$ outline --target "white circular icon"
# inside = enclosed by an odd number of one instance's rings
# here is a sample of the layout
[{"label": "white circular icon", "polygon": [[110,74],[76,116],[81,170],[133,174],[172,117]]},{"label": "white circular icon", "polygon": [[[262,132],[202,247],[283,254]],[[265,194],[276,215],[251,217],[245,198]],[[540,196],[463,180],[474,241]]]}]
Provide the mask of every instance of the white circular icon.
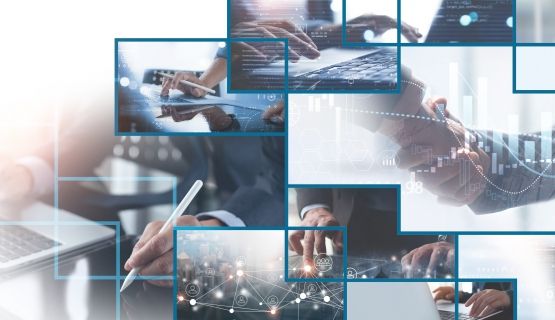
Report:
[{"label": "white circular icon", "polygon": [[314,260],[315,264],[315,268],[320,272],[326,272],[332,269],[333,265],[333,262],[332,257],[322,253],[318,254]]},{"label": "white circular icon", "polygon": [[268,297],[267,297],[266,301],[268,304],[269,305],[273,307],[278,305],[279,301],[279,300],[276,295],[272,295]]},{"label": "white circular icon", "polygon": [[238,295],[235,300],[235,302],[238,306],[242,306],[241,307],[246,305],[248,301],[248,298],[246,296],[242,295]]},{"label": "white circular icon", "polygon": [[188,296],[192,297],[196,297],[200,292],[200,288],[196,285],[191,283],[186,286],[185,290]]}]

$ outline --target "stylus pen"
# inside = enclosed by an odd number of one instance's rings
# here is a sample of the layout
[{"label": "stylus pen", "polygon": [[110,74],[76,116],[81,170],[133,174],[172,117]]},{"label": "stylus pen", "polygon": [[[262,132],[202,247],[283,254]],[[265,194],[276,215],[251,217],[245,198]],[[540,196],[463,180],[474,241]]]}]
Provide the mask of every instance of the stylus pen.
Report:
[{"label": "stylus pen", "polygon": [[[175,221],[186,209],[203,186],[203,182],[201,180],[197,180],[192,186],[162,227],[159,231],[158,234],[165,232],[167,229],[171,228]],[[134,267],[130,272],[125,279],[120,290],[120,293],[124,291],[134,280],[139,271],[140,271],[141,267]]]},{"label": "stylus pen", "polygon": [[[207,87],[201,85],[185,80],[180,80],[180,84],[181,83],[185,85],[201,89],[207,92],[212,94],[216,94],[216,91]],[[156,72],[160,75],[164,77],[173,79],[174,77],[174,75],[162,72]]]}]

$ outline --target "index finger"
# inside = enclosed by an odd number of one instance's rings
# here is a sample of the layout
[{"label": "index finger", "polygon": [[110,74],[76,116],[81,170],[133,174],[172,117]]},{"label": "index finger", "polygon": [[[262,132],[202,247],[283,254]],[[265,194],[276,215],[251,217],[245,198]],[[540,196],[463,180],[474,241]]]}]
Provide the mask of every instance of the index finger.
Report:
[{"label": "index finger", "polygon": [[312,266],[313,262],[314,245],[315,239],[314,230],[305,230],[305,234],[303,246],[303,260],[306,266],[307,265]]},{"label": "index finger", "polygon": [[164,77],[164,79],[162,85],[162,89],[160,94],[161,96],[165,96],[169,95],[169,91],[171,88],[171,79],[167,78]]},{"label": "index finger", "polygon": [[429,262],[426,272],[427,275],[431,275],[435,271],[436,271],[439,265],[442,258],[443,250],[440,248],[435,248],[432,252]]},{"label": "index finger", "polygon": [[478,293],[473,294],[467,301],[465,304],[466,308],[467,307],[471,305],[478,299],[482,292],[478,292]]},{"label": "index finger", "polygon": [[153,236],[143,247],[132,254],[128,261],[129,266],[132,268],[143,266],[157,258],[168,251],[173,248],[172,233],[173,232],[172,228],[169,228],[162,233],[159,233]]}]

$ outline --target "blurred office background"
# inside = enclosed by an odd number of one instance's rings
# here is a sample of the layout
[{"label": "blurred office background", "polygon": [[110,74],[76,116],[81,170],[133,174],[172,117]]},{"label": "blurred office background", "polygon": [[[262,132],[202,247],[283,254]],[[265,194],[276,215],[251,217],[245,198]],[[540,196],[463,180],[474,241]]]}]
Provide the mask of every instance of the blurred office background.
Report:
[{"label": "blurred office background", "polygon": [[[353,125],[352,120],[356,113],[346,114],[335,107],[366,109],[365,95],[291,95],[289,105],[289,183],[365,183],[402,184],[402,220],[401,229],[406,231],[491,230],[554,230],[555,219],[551,213],[555,208],[555,200],[507,210],[492,214],[476,215],[467,207],[457,207],[439,204],[435,196],[417,186],[408,171],[396,169],[395,156],[398,147],[379,134],[375,134]],[[447,109],[469,127],[514,133],[523,132],[537,132],[546,127],[551,128],[554,120],[553,106],[555,99],[552,95],[513,95],[512,90],[512,52],[510,47],[446,48],[412,47],[402,49],[402,63],[411,68],[414,75],[427,85],[427,96],[443,96],[448,98]],[[545,179],[543,183],[555,183],[553,179]]]},{"label": "blurred office background", "polygon": [[493,236],[480,235],[476,236],[460,236],[459,241],[459,278],[517,278],[517,318],[522,320],[535,319],[545,320],[554,319],[555,297],[555,237],[546,235],[497,235]]},{"label": "blurred office background", "polygon": [[522,42],[526,43],[535,42],[555,42],[555,1],[551,0],[521,0],[516,1],[517,9],[517,30],[516,38],[517,42]]},{"label": "blurred office background", "polygon": [[[99,175],[175,177],[177,168],[187,170],[187,160],[174,147],[167,137],[114,137],[114,37],[155,37],[184,38],[191,37],[222,38],[226,36],[226,0],[207,0],[194,4],[194,11],[186,2],[174,0],[164,0],[152,5],[141,5],[134,1],[121,1],[109,4],[82,5],[68,0],[56,0],[49,2],[16,3],[0,13],[0,28],[10,31],[3,34],[7,46],[0,60],[0,67],[6,76],[0,78],[0,85],[4,94],[0,106],[0,155],[6,161],[30,154],[53,140],[56,116],[62,132],[75,116],[85,122],[100,123],[87,129],[87,141],[74,141],[77,145],[95,141],[108,145],[107,159],[94,171]],[[172,190],[171,179],[158,181],[136,181],[88,182],[89,187],[120,194]],[[140,210],[135,214],[122,213],[124,229],[132,233],[141,232],[147,220],[166,217],[171,211],[171,203]],[[214,55],[217,44],[213,44],[202,50],[192,50],[187,53],[191,58],[177,56],[168,62],[173,64],[190,63],[192,68],[203,68]],[[87,161],[87,156],[76,152],[72,155],[76,162]],[[21,25],[22,14],[33,23]],[[45,221],[52,217],[52,212],[46,212]],[[205,190],[214,188],[209,180]],[[86,175],[84,171],[74,175]]]}]

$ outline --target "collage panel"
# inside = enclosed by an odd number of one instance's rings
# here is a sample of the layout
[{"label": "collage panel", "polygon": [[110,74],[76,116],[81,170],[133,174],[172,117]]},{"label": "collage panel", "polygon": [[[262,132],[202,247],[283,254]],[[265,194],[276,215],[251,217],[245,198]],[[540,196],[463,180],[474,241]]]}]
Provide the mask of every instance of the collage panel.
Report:
[{"label": "collage panel", "polygon": [[513,55],[514,53],[513,77],[514,85],[513,89],[515,93],[555,93],[555,81],[553,80],[552,73],[555,72],[555,67],[552,58],[555,53],[555,45],[547,44],[531,44],[527,45],[518,45],[514,48]]},{"label": "collage panel", "polygon": [[[517,283],[512,285],[513,295],[512,303],[515,319],[527,320],[532,319],[550,319],[555,305],[554,293],[555,289],[555,234],[535,234],[531,235],[467,235],[459,237],[459,275],[462,283],[466,279],[479,282],[498,281],[495,279],[516,279]],[[467,287],[466,291],[472,292],[472,287]],[[506,307],[506,299],[502,299],[503,303]],[[515,290],[518,285],[518,298]]]},{"label": "collage panel", "polygon": [[343,0],[343,9],[344,13],[343,26],[343,45],[349,45],[366,44],[370,45],[391,44],[395,44],[399,43],[399,35],[397,30],[401,30],[401,35],[413,43],[418,40],[418,30],[406,24],[400,24],[398,19],[400,11],[398,7],[399,1],[373,1],[351,0]]},{"label": "collage panel", "polygon": [[[311,183],[316,184],[400,184],[403,207],[412,209],[402,211],[399,231],[403,233],[422,232],[454,232],[551,231],[554,227],[550,212],[553,205],[548,191],[553,187],[552,146],[553,97],[549,95],[513,95],[511,89],[511,71],[512,47],[403,47],[403,82],[402,93],[398,95],[291,95],[289,99],[289,182],[293,184]],[[526,115],[521,113],[522,107],[527,109]]]},{"label": "collage panel", "polygon": [[[517,288],[517,283],[516,279],[474,279],[470,280],[462,279],[457,283],[458,289],[458,319],[462,320],[467,319],[513,320],[516,320]],[[450,289],[440,288],[440,295],[450,295]]]},{"label": "collage panel", "polygon": [[232,94],[227,86],[228,68],[228,44],[225,39],[116,39],[116,135],[184,135],[207,134],[223,135],[267,133],[284,133],[284,111],[286,96],[280,93],[274,94],[248,93]]},{"label": "collage panel", "polygon": [[[289,226],[286,235],[286,240],[288,244],[288,249],[286,253],[286,262],[287,268],[286,281],[303,280],[310,281],[314,280],[319,281],[344,281],[347,276],[347,265],[348,249],[346,245],[347,241],[347,231],[344,226],[322,226],[294,227]],[[333,242],[331,246],[328,244],[326,238]]]},{"label": "collage panel", "polygon": [[222,228],[209,230],[176,228],[176,272],[175,303],[177,319],[292,319],[343,319],[344,284],[340,282],[286,282],[285,277],[287,270],[283,254],[285,250],[283,241],[285,230],[273,229],[238,229]]},{"label": "collage panel", "polygon": [[415,281],[407,282],[399,281],[397,282],[352,282],[347,284],[348,301],[347,312],[351,319],[364,319],[369,317],[380,319],[390,319],[394,320],[411,319],[445,320],[456,319],[456,305],[451,301],[444,299],[439,299],[437,292],[442,289],[455,287],[455,282],[431,282]]},{"label": "collage panel", "polygon": [[452,279],[455,275],[455,259],[456,253],[455,238],[450,235],[398,235],[397,222],[400,208],[399,197],[399,187],[395,185],[351,185],[347,186],[337,185],[332,186],[310,185],[290,186],[288,194],[289,227],[311,228],[342,227],[346,229],[346,243],[338,232],[304,233],[302,239],[298,233],[289,234],[289,243],[294,252],[306,260],[305,265],[312,262],[308,257],[330,254],[334,265],[346,254],[346,263],[345,276],[348,281],[368,281],[384,279]]},{"label": "collage panel", "polygon": [[548,0],[536,0],[534,1],[516,1],[516,16],[517,20],[516,29],[516,43],[555,43],[555,30],[554,26],[555,16],[555,2]]},{"label": "collage panel", "polygon": [[[470,0],[466,1],[454,0],[431,0],[427,1],[409,0],[401,0],[401,18],[403,22],[417,29],[417,43],[444,45],[454,44],[467,45],[509,45],[513,44],[514,10],[517,0]],[[407,43],[414,42],[404,37],[403,42]]]},{"label": "collage panel", "polygon": [[[253,89],[268,89],[268,84],[280,83],[272,87],[283,85],[290,93],[341,92],[345,93],[380,92],[398,92],[400,54],[395,45],[390,43],[383,47],[371,47],[351,45],[343,45],[342,2],[333,0],[287,1],[276,3],[258,0],[228,0],[228,34],[231,40],[241,38],[245,40],[252,38],[254,42],[263,40],[270,41],[281,39],[287,40],[287,56],[274,48],[260,48],[268,45],[251,46],[247,41],[242,41],[238,52],[245,52],[244,56],[236,59],[240,61],[248,60],[248,66],[255,66],[236,84]],[[375,17],[361,16],[362,21],[354,20],[360,26],[352,32],[362,38],[367,24],[379,24],[384,29],[396,28],[396,22],[392,27],[390,19],[381,20]],[[246,86],[244,78],[253,82],[250,86]],[[284,69],[287,75],[283,75]]]}]

